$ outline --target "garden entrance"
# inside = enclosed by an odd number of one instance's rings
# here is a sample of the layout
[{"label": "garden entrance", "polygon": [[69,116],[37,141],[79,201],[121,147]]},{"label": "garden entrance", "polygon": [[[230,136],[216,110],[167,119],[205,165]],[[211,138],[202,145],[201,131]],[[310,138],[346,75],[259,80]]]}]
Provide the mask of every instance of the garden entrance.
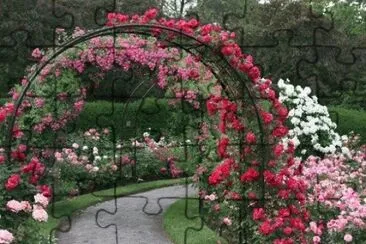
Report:
[{"label": "garden entrance", "polygon": [[[12,101],[7,103],[3,126],[8,133],[2,139],[6,144],[4,154],[11,163],[4,175],[8,195],[30,204],[34,195],[37,212],[31,216],[38,221],[45,221],[49,202],[56,202],[71,196],[94,192],[110,187],[116,188],[132,182],[145,182],[160,179],[186,177],[187,182],[192,182],[198,187],[198,196],[189,197],[197,201],[198,215],[207,225],[215,229],[231,242],[246,243],[279,238],[264,229],[271,223],[261,218],[253,219],[251,215],[260,209],[270,216],[275,216],[279,208],[289,205],[295,210],[288,215],[306,215],[302,206],[302,195],[305,190],[301,185],[301,181],[286,171],[289,166],[296,172],[293,144],[280,141],[288,133],[284,123],[287,117],[287,110],[277,98],[269,80],[261,77],[260,71],[250,55],[243,54],[235,41],[235,34],[224,30],[216,24],[201,25],[197,20],[178,20],[156,19],[157,13],[153,8],[141,16],[129,16],[117,13],[109,13],[107,26],[97,30],[87,31],[77,28],[71,36],[58,29],[59,48],[47,50],[35,49],[32,55],[37,61],[19,85],[12,90]],[[30,215],[10,213],[8,220],[14,223],[13,231],[15,235]],[[299,198],[292,202],[282,199],[270,197],[283,191]],[[263,231],[262,235],[252,235],[259,223]],[[17,237],[20,241],[32,234],[25,231]],[[49,207],[55,219],[62,217],[54,208]],[[299,227],[295,234],[296,238],[303,238],[303,230]],[[302,223],[302,217],[296,217],[297,221]],[[109,197],[116,197],[116,190]],[[283,172],[276,177],[275,172]],[[300,187],[292,187],[289,182]]]}]

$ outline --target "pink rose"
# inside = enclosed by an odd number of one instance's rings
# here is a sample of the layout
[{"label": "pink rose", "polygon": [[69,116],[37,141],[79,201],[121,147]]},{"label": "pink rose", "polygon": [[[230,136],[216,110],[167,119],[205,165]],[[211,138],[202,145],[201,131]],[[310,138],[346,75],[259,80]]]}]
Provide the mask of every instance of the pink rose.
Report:
[{"label": "pink rose", "polygon": [[28,213],[32,212],[32,207],[28,201],[22,201],[21,203],[23,211],[27,212]]},{"label": "pink rose", "polygon": [[34,195],[35,203],[39,203],[40,204],[45,208],[47,207],[49,202],[47,196],[46,198],[43,194],[39,193],[35,195],[35,197]]},{"label": "pink rose", "polygon": [[6,205],[7,209],[11,211],[12,212],[18,213],[19,212],[23,210],[23,206],[20,202],[15,200],[10,200],[12,201],[8,201]]},{"label": "pink rose", "polygon": [[42,54],[40,49],[39,48],[35,48],[37,49],[34,49],[32,53],[32,57],[37,58],[35,59],[39,59],[42,58]]},{"label": "pink rose", "polygon": [[46,222],[48,219],[48,215],[46,211],[39,205],[33,205],[33,208],[32,217],[36,220],[40,222]]},{"label": "pink rose", "polygon": [[231,226],[232,224],[232,220],[227,217],[226,216],[223,220],[223,223],[227,225],[227,226]]},{"label": "pink rose", "polygon": [[314,244],[320,243],[321,242],[321,238],[318,236],[314,236],[313,239]]},{"label": "pink rose", "polygon": [[0,229],[0,243],[6,244],[10,244],[14,239],[14,238],[13,234],[6,230]]},{"label": "pink rose", "polygon": [[347,242],[352,242],[353,238],[352,235],[351,235],[347,233],[344,237],[344,241]]}]

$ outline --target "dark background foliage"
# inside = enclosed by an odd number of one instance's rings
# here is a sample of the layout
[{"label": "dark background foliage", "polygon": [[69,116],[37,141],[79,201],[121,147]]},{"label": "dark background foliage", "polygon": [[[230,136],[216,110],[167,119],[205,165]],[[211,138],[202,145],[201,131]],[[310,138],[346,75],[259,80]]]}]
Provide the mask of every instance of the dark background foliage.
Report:
[{"label": "dark background foliage", "polygon": [[[261,4],[255,0],[189,0],[175,1],[153,0],[96,0],[92,1],[80,0],[73,1],[63,0],[56,1],[54,10],[50,0],[30,0],[25,2],[21,0],[4,0],[1,5],[0,14],[0,95],[4,97],[11,86],[21,78],[24,73],[25,67],[33,62],[30,57],[31,50],[36,47],[53,46],[54,42],[54,29],[63,28],[70,32],[76,25],[88,29],[104,26],[106,12],[117,11],[128,13],[142,13],[149,7],[157,7],[163,10],[161,14],[176,17],[181,15],[198,16],[201,22],[207,23],[212,22],[220,23],[228,29],[236,31],[244,52],[252,54],[256,58],[256,62],[262,66],[264,75],[276,81],[280,78],[289,78],[293,83],[312,87],[313,91],[321,98],[321,103],[339,105],[359,109],[366,108],[366,77],[364,68],[365,60],[364,49],[359,49],[366,46],[366,26],[364,20],[359,20],[358,15],[366,17],[364,11],[360,12],[356,5],[347,4],[338,4],[331,8],[326,8],[331,1],[325,0],[317,1],[310,6],[310,1],[273,0],[266,4]],[[105,87],[105,92],[100,92],[107,94],[111,88]],[[123,90],[123,86],[118,88],[119,92]],[[131,85],[126,82],[126,86]]]}]

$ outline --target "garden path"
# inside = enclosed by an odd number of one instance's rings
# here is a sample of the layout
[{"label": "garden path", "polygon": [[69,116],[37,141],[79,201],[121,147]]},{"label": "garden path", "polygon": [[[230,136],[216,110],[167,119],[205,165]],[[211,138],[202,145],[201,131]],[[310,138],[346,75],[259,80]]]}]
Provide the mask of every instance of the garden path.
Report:
[{"label": "garden path", "polygon": [[[186,186],[171,186],[123,197],[117,199],[116,203],[117,207],[117,212],[113,215],[100,210],[103,209],[109,212],[113,213],[115,209],[115,200],[107,201],[85,209],[81,214],[72,218],[72,227],[70,231],[65,233],[59,232],[57,236],[59,244],[116,244],[168,244],[172,243],[168,238],[163,228],[163,216],[160,210],[164,211],[173,203],[178,200],[176,197],[185,197],[186,193]],[[188,194],[192,195],[195,191],[192,186],[188,186]],[[162,208],[158,207],[158,198],[161,198],[159,202]],[[144,212],[143,209],[145,204],[147,204]],[[96,216],[99,210],[98,219]]]}]

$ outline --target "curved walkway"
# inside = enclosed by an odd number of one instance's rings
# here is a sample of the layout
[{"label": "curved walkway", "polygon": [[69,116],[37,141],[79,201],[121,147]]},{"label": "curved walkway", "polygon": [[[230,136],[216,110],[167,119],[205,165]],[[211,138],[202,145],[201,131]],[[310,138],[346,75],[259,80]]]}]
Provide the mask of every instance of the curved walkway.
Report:
[{"label": "curved walkway", "polygon": [[[120,244],[171,244],[163,229],[162,223],[163,219],[162,212],[173,203],[179,199],[186,197],[186,186],[171,186],[133,195],[122,197],[115,200],[107,201],[97,205],[87,208],[79,215],[73,217],[71,230],[65,233],[59,232],[57,236],[59,244]],[[193,188],[188,185],[188,194],[191,195],[195,192]]]}]

